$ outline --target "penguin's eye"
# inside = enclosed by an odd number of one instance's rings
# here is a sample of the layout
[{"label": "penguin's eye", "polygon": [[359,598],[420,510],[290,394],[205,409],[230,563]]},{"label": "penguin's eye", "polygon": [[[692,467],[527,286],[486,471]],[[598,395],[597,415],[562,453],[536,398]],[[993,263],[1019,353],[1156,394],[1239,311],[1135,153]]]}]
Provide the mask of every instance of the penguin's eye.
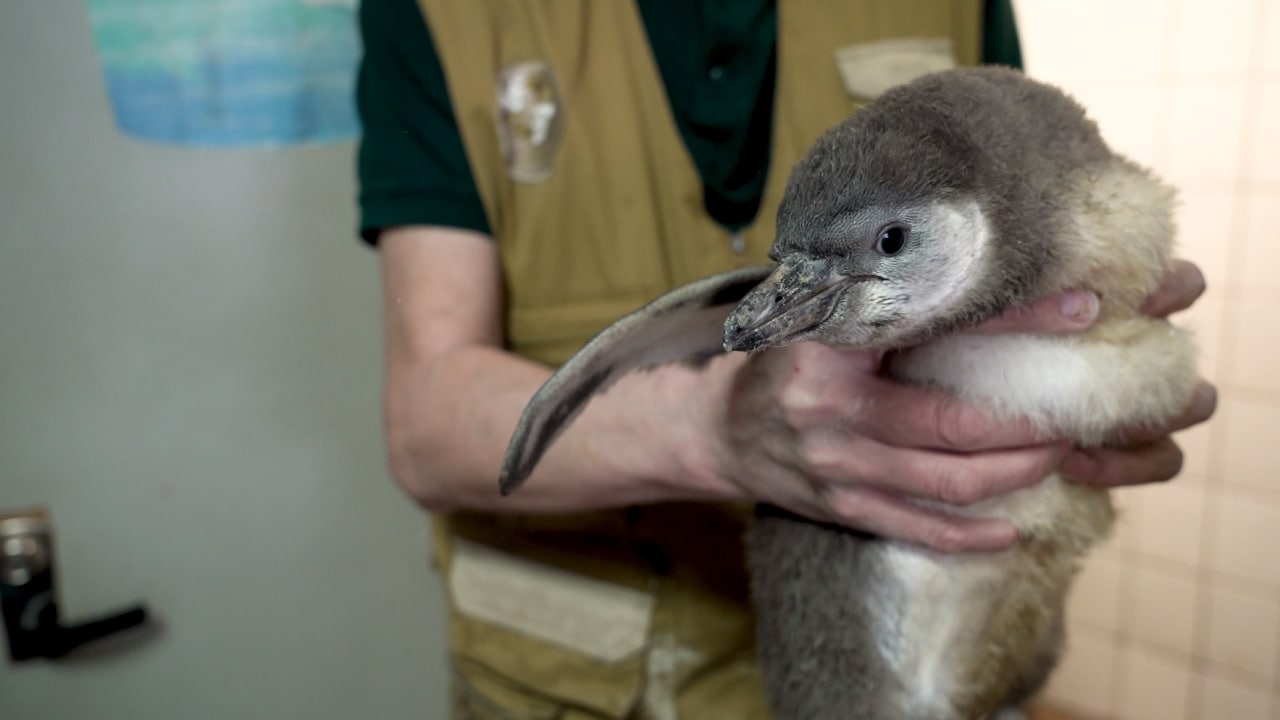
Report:
[{"label": "penguin's eye", "polygon": [[890,256],[898,254],[904,248],[907,237],[907,228],[896,224],[884,227],[879,233],[876,245],[876,251],[883,255]]}]

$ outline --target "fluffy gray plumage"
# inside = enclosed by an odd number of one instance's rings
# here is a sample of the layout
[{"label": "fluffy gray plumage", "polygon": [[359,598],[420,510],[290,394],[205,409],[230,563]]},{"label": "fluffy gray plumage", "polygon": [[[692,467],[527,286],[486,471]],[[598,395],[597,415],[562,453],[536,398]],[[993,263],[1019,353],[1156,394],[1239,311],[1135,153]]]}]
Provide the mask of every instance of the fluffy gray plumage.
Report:
[{"label": "fluffy gray plumage", "polygon": [[[711,350],[704,332],[720,321],[726,350],[760,350],[806,340],[842,347],[888,349],[888,372],[904,381],[939,386],[1001,415],[1027,417],[1082,444],[1099,443],[1121,426],[1164,421],[1179,412],[1195,378],[1193,353],[1186,337],[1139,315],[1137,306],[1162,275],[1170,253],[1172,193],[1141,169],[1110,151],[1080,106],[1057,90],[1003,68],[942,71],[892,90],[822,137],[793,171],[778,216],[774,270],[729,272],[676,290],[604,331],[552,377],[526,409],[503,466],[503,491],[516,489],[563,426],[604,383],[630,370],[683,359],[703,360]],[[771,700],[781,720],[979,720],[1016,705],[1039,689],[1050,671],[1061,643],[1063,600],[1079,559],[1111,526],[1108,494],[1071,485],[1052,475],[1033,488],[975,506],[940,511],[1009,518],[1020,530],[1021,544],[1007,553],[975,557],[944,556],[761,507],[748,539],[761,662]],[[1048,293],[1072,287],[1093,288],[1102,298],[1101,322],[1090,332],[1069,338],[968,336],[956,332]]]},{"label": "fluffy gray plumage", "polygon": [[[1116,160],[1081,107],[1058,90],[1001,67],[939,73],[893,89],[822,136],[792,172],[778,215],[778,234],[771,254],[774,259],[831,258],[842,264],[842,275],[884,274],[880,258],[868,251],[875,237],[851,238],[849,220],[871,207],[901,212],[946,199],[972,199],[980,205],[996,238],[997,272],[985,273],[960,302],[942,312],[932,313],[909,334],[895,333],[871,344],[898,347],[973,324],[1048,293],[1061,277],[1062,250],[1057,241],[1069,231],[1077,185],[1093,168],[1099,171]],[[742,340],[735,349],[752,349],[749,340]],[[729,321],[730,334],[744,312]],[[850,247],[859,238],[867,245]]]}]

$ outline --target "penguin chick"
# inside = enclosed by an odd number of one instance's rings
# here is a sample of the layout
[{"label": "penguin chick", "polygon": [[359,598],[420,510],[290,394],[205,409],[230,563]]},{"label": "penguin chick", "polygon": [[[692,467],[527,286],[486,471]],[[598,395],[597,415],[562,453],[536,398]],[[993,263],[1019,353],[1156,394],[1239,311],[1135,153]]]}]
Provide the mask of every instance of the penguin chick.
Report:
[{"label": "penguin chick", "polygon": [[[771,254],[777,268],[724,273],[676,290],[603,331],[557,371],[527,407],[508,450],[501,482],[504,493],[517,487],[570,417],[612,380],[631,370],[683,359],[704,360],[712,351],[702,333],[720,316],[724,349],[758,351],[805,340],[851,348],[887,350],[887,372],[904,381],[943,388],[1006,418],[1026,417],[1050,433],[1090,446],[1105,442],[1124,426],[1162,423],[1180,412],[1196,379],[1194,352],[1188,336],[1136,310],[1167,269],[1172,235],[1172,192],[1145,171],[1109,150],[1080,106],[1057,90],[1007,69],[981,68],[938,72],[889,91],[822,137],[792,172],[778,215],[778,232]],[[1108,532],[1114,517],[1107,492],[1067,483],[1055,473],[1033,487],[964,507],[932,505],[943,512],[1008,519],[1020,530],[1018,547],[995,555],[951,556],[802,519],[780,509],[761,505],[748,536],[748,561],[758,619],[758,649],[768,692],[779,720],[980,720],[1015,707],[1044,684],[1062,642],[1064,598],[1081,557]],[[1067,288],[1091,289],[1101,297],[1100,319],[1090,331],[1070,337],[966,335],[966,328],[1038,297]]]},{"label": "penguin chick", "polygon": [[[744,298],[725,323],[725,349],[758,350],[807,340],[852,349],[888,349],[887,370],[901,380],[944,388],[1009,419],[1025,417],[1082,445],[1097,445],[1125,426],[1162,423],[1180,412],[1196,378],[1193,348],[1187,336],[1137,312],[1166,270],[1171,252],[1173,192],[1137,166],[1110,151],[1081,107],[1059,91],[1007,69],[984,68],[939,73],[892,90],[822,137],[793,173],[779,211],[778,234],[771,253],[780,266]],[[992,556],[952,557],[805,521],[773,508],[762,509],[747,538],[762,667],[778,716],[787,720],[842,718],[973,720],[1015,707],[1041,687],[1056,660],[1063,631],[1063,604],[1080,557],[1112,527],[1113,515],[1107,492],[1069,484],[1055,473],[1034,487],[963,508],[933,506],[946,512],[1009,519],[1022,538],[1015,550]],[[1093,289],[1101,298],[1100,319],[1089,332],[1069,337],[968,335],[963,329],[1047,294],[1070,288]]]},{"label": "penguin chick", "polygon": [[[770,257],[781,264],[776,273],[747,297],[725,325],[726,349],[745,350],[808,340],[860,348],[904,347],[975,323],[1074,283],[1093,284],[1078,255],[1083,250],[1109,254],[1112,250],[1081,243],[1076,225],[1089,210],[1080,206],[1085,187],[1117,163],[1080,106],[1055,89],[1000,67],[939,73],[891,90],[821,138],[794,170],[778,213],[778,233]],[[1149,248],[1132,269],[1142,275],[1136,286],[1119,288],[1130,310],[1157,281],[1163,268]],[[1167,220],[1138,208],[1133,221],[1167,229]]]}]

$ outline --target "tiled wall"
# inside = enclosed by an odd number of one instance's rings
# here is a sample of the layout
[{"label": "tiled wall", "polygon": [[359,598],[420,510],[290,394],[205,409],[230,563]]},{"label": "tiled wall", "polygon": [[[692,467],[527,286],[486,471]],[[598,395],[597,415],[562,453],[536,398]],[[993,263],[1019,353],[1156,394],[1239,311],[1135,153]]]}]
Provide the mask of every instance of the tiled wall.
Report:
[{"label": "tiled wall", "polygon": [[1220,387],[1220,410],[1212,423],[1180,437],[1188,458],[1182,476],[1171,484],[1120,491],[1118,499],[1125,515],[1118,535],[1089,561],[1070,602],[1070,650],[1046,694],[1047,700],[1083,716],[1119,720],[1280,720],[1280,0],[1020,0],[1016,5],[1029,73],[1067,88],[1091,110],[1113,146],[1154,169],[1181,190],[1180,253],[1196,261],[1208,277],[1210,292],[1180,321],[1198,331],[1205,374]]}]

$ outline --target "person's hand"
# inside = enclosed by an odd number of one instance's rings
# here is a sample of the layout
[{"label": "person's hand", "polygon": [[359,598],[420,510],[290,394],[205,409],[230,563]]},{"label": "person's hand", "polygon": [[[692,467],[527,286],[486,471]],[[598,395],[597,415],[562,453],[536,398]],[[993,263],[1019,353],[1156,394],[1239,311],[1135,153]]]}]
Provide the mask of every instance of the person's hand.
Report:
[{"label": "person's hand", "polygon": [[[1163,428],[1131,433],[1127,447],[1075,452],[1065,442],[1045,443],[1029,424],[1001,422],[946,393],[895,383],[882,375],[880,353],[831,349],[815,344],[801,344],[758,354],[739,371],[724,416],[722,476],[735,481],[747,497],[783,507],[816,520],[832,522],[946,551],[999,550],[1014,544],[1017,532],[1008,521],[970,518],[926,508],[919,500],[965,505],[1033,484],[1061,466],[1071,479],[1103,486],[1170,479],[1179,470],[1182,456],[1168,434],[1208,419],[1214,408],[1214,388],[1202,382],[1184,414]],[[1089,293],[1071,292],[1047,298],[987,323],[979,332],[1078,332],[1096,320],[1097,300]],[[1179,262],[1143,310],[1159,318],[1191,305],[1204,289],[1203,277],[1191,263]]]},{"label": "person's hand", "polygon": [[[1067,459],[1063,469],[1068,479],[1084,484],[1107,487],[1166,481],[1176,476],[1182,468],[1183,453],[1170,435],[1208,420],[1216,410],[1217,398],[1216,388],[1201,378],[1184,412],[1161,428],[1135,428],[1122,434],[1120,442],[1107,447],[1077,451]],[[1142,311],[1149,316],[1163,318],[1190,307],[1205,291],[1206,285],[1203,275],[1195,265],[1186,261],[1175,261],[1172,270],[1158,289],[1144,303]]]}]

